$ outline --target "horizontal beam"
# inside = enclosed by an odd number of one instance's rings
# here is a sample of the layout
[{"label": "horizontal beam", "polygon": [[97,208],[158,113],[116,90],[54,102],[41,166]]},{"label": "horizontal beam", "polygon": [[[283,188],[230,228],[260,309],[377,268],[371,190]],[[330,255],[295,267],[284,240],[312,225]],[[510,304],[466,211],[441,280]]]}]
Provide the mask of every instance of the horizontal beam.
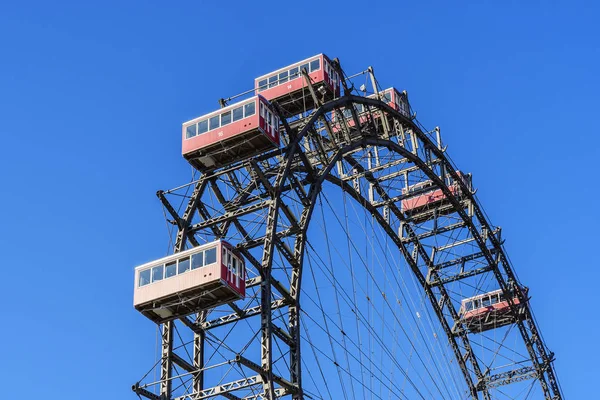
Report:
[{"label": "horizontal beam", "polygon": [[[260,315],[261,311],[261,306],[260,305],[243,310],[245,314],[241,315],[241,316],[235,313],[223,316],[213,320],[202,323],[201,327],[205,330],[211,329],[254,316]],[[284,299],[278,299],[280,300],[273,301],[271,305],[272,310],[287,306],[289,303]]]},{"label": "horizontal beam", "polygon": [[[441,251],[445,250],[459,246],[475,241],[477,239],[473,236],[459,241],[455,241],[446,245],[437,247],[436,251]],[[499,232],[499,228],[495,230],[491,233],[495,234]],[[490,251],[492,250],[487,250]]]},{"label": "horizontal beam", "polygon": [[[243,398],[243,400],[268,400],[263,391],[263,393],[258,394],[249,396]],[[275,398],[279,398],[289,394],[287,390],[284,388],[277,388],[274,390]]]},{"label": "horizontal beam", "polygon": [[[251,249],[263,245],[265,240],[265,236],[257,238],[248,240],[244,242],[239,243],[235,248],[242,249]],[[290,227],[290,228],[285,229],[276,233],[276,237],[280,239],[296,234],[300,232],[299,228]]]},{"label": "horizontal beam", "polygon": [[488,388],[494,388],[505,385],[530,379],[534,379],[538,377],[538,374],[534,366],[528,366],[516,370],[508,371],[494,375],[492,375],[484,380],[484,386]]},{"label": "horizontal beam", "polygon": [[243,399],[230,393],[223,393],[219,395],[223,397],[224,397],[230,400],[241,400]]},{"label": "horizontal beam", "polygon": [[189,230],[191,232],[196,232],[200,230],[215,226],[241,216],[249,214],[265,208],[269,208],[271,201],[267,200],[262,202],[256,203],[247,207],[243,208],[239,208],[233,211],[227,212],[224,214],[201,222],[196,224],[192,225]]},{"label": "horizontal beam", "polygon": [[[486,255],[482,252],[478,252],[469,255],[460,257],[437,264],[434,267],[435,270],[438,270],[461,264],[481,258]],[[496,253],[495,249],[489,251]]]},{"label": "horizontal beam", "polygon": [[[266,191],[259,191],[257,194],[243,198],[239,198],[239,201],[235,202],[231,201],[226,203],[227,205],[226,211],[234,210],[241,207],[258,202],[262,202],[271,198],[270,192]],[[307,185],[311,183],[311,179],[309,177],[298,180],[296,178],[294,183],[287,184],[281,187],[282,193],[288,192],[293,189],[293,190],[297,190],[300,185]],[[257,189],[261,187],[258,185]],[[302,197],[301,193],[299,197]]]},{"label": "horizontal beam", "polygon": [[[238,354],[236,356],[236,360],[239,364],[244,366],[258,373],[262,376],[265,375],[265,372],[261,366],[253,362]],[[296,393],[299,389],[287,380],[279,376],[272,374],[273,381],[277,383],[281,386],[286,388],[292,393]]]},{"label": "horizontal beam", "polygon": [[196,371],[196,368],[177,354],[173,352],[171,354],[171,358],[173,362],[182,368],[186,371],[191,373]]},{"label": "horizontal beam", "polygon": [[259,286],[262,280],[263,279],[259,276],[255,276],[257,277],[250,278],[246,280],[246,286],[244,287],[248,288],[252,287]]},{"label": "horizontal beam", "polygon": [[201,400],[224,395],[230,392],[250,387],[256,385],[262,384],[262,379],[260,375],[257,375],[245,378],[206,389],[194,393],[181,396],[174,399],[175,400]]},{"label": "horizontal beam", "polygon": [[272,322],[273,334],[274,334],[278,337],[290,347],[294,347],[297,345],[296,344],[290,334],[282,328],[273,323]]},{"label": "horizontal beam", "polygon": [[[355,174],[343,176],[342,179],[344,181],[350,181],[356,179],[362,178],[368,173],[372,173],[387,169],[400,164],[407,163],[409,159],[405,158],[393,161],[388,163],[373,167],[369,169]],[[403,169],[402,171],[407,171],[407,169]]]},{"label": "horizontal beam", "polygon": [[143,396],[148,399],[153,400],[161,400],[161,396],[155,394],[151,392],[144,388],[141,388],[137,382],[136,384],[132,386],[132,391],[140,396]]},{"label": "horizontal beam", "polygon": [[[381,176],[376,178],[380,183],[384,182],[387,180],[393,179],[401,175],[402,175],[419,170],[421,169],[417,166],[413,166],[408,168],[393,172],[389,174]],[[434,164],[437,164],[441,162],[439,159],[435,159],[430,162],[431,166]]]},{"label": "horizontal beam", "polygon": [[404,243],[413,242],[417,242],[423,239],[438,235],[442,233],[445,233],[453,230],[462,228],[466,226],[466,223],[463,221],[457,223],[441,227],[434,229],[418,234],[413,237],[402,237],[401,240]]},{"label": "horizontal beam", "polygon": [[438,287],[452,282],[481,274],[487,272],[493,271],[493,267],[491,266],[484,267],[469,271],[460,273],[456,275],[449,277],[428,282],[430,286],[434,287]]}]

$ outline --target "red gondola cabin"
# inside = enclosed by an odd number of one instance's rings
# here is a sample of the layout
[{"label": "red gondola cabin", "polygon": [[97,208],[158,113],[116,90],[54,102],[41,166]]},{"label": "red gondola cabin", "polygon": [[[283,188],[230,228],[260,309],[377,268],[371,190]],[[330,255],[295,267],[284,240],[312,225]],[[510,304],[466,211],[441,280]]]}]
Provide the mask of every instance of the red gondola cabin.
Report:
[{"label": "red gondola cabin", "polygon": [[144,315],[156,323],[160,323],[206,309],[244,298],[246,281],[245,263],[243,258],[232,245],[222,240],[218,240],[139,266],[135,270],[134,307]]},{"label": "red gondola cabin", "polygon": [[326,55],[320,54],[264,75],[255,79],[255,93],[263,96],[270,101],[276,100],[283,110],[289,115],[294,115],[316,107],[301,71],[306,70],[316,91],[316,94],[326,101],[339,97],[340,93],[340,80],[337,71],[332,68],[332,63]]},{"label": "red gondola cabin", "polygon": [[[439,189],[431,180],[427,180],[402,189],[402,194],[405,196],[401,203],[401,209],[416,222],[422,222],[432,217],[427,212],[437,208],[438,215],[442,215],[453,210],[452,206],[441,189]],[[447,187],[454,196],[461,196],[460,187],[458,183],[452,182],[452,178],[448,175],[447,180]],[[460,170],[456,172],[463,182],[469,189],[471,186],[471,174],[464,175]]]},{"label": "red gondola cabin", "polygon": [[263,97],[259,95],[228,106],[213,112],[194,119],[183,124],[182,133],[182,154],[194,167],[200,170],[225,166],[268,150],[278,148],[280,144],[279,117],[273,112],[271,104]]},{"label": "red gondola cabin", "polygon": [[[407,118],[410,118],[410,110],[406,91],[400,92],[396,88],[392,87],[378,93],[381,100],[392,108],[400,113]],[[365,123],[368,119],[367,110],[362,104],[355,104],[355,107],[358,118],[361,125]],[[355,125],[353,117],[350,109],[344,109],[343,114],[348,127],[352,127]],[[333,123],[332,128],[333,132],[336,132],[340,130],[341,125],[338,121],[337,114],[333,111],[332,118]],[[376,99],[375,93],[366,97],[372,99]],[[378,118],[377,114],[374,118]]]},{"label": "red gondola cabin", "polygon": [[[380,92],[380,100],[387,104],[392,108],[408,118],[410,118],[410,112],[407,94],[406,90],[401,92],[396,89],[396,88],[392,87]],[[369,98],[376,98],[376,95],[370,95]]]},{"label": "red gondola cabin", "polygon": [[[502,290],[497,290],[485,294],[479,295],[462,300],[461,307],[459,311],[459,315],[462,322],[470,332],[481,332],[513,323],[518,319],[522,318],[523,314],[523,309],[522,304],[517,294],[512,291],[509,294],[518,311],[516,316],[512,311],[506,298]],[[527,298],[528,288],[522,288],[523,297]]]}]

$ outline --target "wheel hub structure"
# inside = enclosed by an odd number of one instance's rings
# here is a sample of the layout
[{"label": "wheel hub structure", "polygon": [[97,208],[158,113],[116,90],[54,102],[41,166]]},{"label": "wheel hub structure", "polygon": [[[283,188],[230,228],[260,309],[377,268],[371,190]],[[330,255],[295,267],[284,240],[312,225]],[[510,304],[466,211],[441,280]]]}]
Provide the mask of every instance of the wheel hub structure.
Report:
[{"label": "wheel hub structure", "polygon": [[[244,399],[435,398],[446,399],[563,398],[553,366],[554,356],[546,347],[531,310],[528,292],[519,281],[505,252],[500,228],[491,225],[476,198],[471,176],[459,170],[449,159],[438,128],[427,132],[411,114],[397,111],[383,100],[372,69],[347,78],[336,59],[333,64],[342,80],[343,94],[324,103],[306,74],[307,92],[316,108],[291,116],[277,101],[273,102],[283,129],[282,147],[227,165],[201,171],[190,184],[157,193],[171,222],[173,252],[179,252],[219,238],[228,241],[246,259],[246,298],[159,324],[161,354],[151,372],[132,387],[138,397],[156,400]],[[370,78],[373,95],[368,96],[353,89],[356,76]],[[505,306],[501,311],[490,306],[490,296],[472,302],[464,300],[495,291]],[[472,304],[488,307],[489,312],[465,319]]]}]

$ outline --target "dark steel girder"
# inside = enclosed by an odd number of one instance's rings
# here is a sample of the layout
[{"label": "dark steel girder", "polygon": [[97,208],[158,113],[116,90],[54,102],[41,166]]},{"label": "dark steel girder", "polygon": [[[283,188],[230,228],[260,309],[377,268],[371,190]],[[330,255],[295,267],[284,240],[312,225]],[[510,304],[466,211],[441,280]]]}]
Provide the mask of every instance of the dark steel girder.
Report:
[{"label": "dark steel girder", "polygon": [[260,384],[261,380],[261,375],[255,375],[219,385],[211,388],[202,390],[189,395],[186,395],[175,398],[174,400],[201,400],[223,396],[229,398],[233,397],[227,397],[234,391],[251,387]]},{"label": "dark steel girder", "polygon": [[509,384],[514,382],[518,382],[529,379],[537,379],[537,372],[533,366],[528,366],[514,370],[508,371],[490,376],[490,377],[483,382],[488,388],[493,388]]},{"label": "dark steel girder", "polygon": [[291,393],[297,392],[298,388],[290,382],[282,377],[272,373],[270,377],[268,375],[268,371],[259,365],[238,354],[235,361],[261,375],[264,381],[269,378],[273,381],[286,388]]},{"label": "dark steel girder", "polygon": [[[450,267],[456,265],[463,264],[469,261],[472,261],[484,257],[483,252],[478,252],[464,256],[454,259],[443,262],[435,265],[433,269],[439,270]],[[492,249],[492,255],[497,253],[495,249]]]},{"label": "dark steel girder", "polygon": [[136,383],[136,384],[132,386],[132,391],[138,395],[139,396],[143,396],[148,399],[153,400],[160,400],[164,399],[162,397],[151,392],[146,389],[139,386],[139,383]]},{"label": "dark steel girder", "polygon": [[429,285],[433,287],[440,287],[444,285],[455,281],[464,279],[478,275],[484,273],[493,271],[493,266],[485,266],[487,267],[478,268],[470,271],[462,272],[453,276],[447,277],[441,277],[435,278],[430,281],[428,280]]},{"label": "dark steel girder", "polygon": [[403,242],[409,242],[420,241],[427,238],[440,234],[448,232],[453,230],[462,228],[466,225],[464,221],[461,221],[454,224],[436,228],[422,233],[416,234],[414,238],[408,237],[403,237]]},{"label": "dark steel girder", "polygon": [[[210,321],[206,321],[201,325],[200,329],[206,330],[229,324],[235,322],[254,316],[261,314],[261,306],[260,305],[245,309],[242,314],[234,313],[222,316],[216,319]],[[287,301],[283,299],[272,301],[271,306],[271,310],[275,310],[290,305]],[[194,327],[194,329],[198,329],[198,327]]]},{"label": "dark steel girder", "polygon": [[252,213],[267,208],[271,202],[271,200],[266,200],[262,202],[256,203],[247,207],[238,209],[210,219],[203,221],[193,225],[189,228],[190,232],[196,232],[234,219],[235,218]]},{"label": "dark steel girder", "polygon": [[[157,196],[165,208],[173,218],[174,222],[178,227],[178,231],[176,243],[175,248],[181,248],[183,243],[187,238],[195,246],[200,245],[192,234],[188,234],[188,229],[189,223],[188,219],[189,213],[187,213],[188,208],[181,219],[174,208],[167,199],[163,191],[158,191]],[[192,199],[199,198],[199,194],[195,193],[196,197],[192,196]],[[196,207],[192,208],[192,210]]]}]

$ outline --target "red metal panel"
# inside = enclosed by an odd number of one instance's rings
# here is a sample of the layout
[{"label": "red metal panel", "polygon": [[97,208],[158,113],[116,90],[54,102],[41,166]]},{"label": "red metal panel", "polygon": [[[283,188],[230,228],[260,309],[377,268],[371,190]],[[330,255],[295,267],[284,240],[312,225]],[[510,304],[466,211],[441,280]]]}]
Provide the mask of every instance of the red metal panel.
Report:
[{"label": "red metal panel", "polygon": [[320,57],[323,73],[323,80],[329,87],[334,94],[334,97],[339,97],[340,93],[340,76],[336,81],[326,72],[325,63],[329,64],[329,66],[332,70],[332,63],[327,56],[322,53]]},{"label": "red metal panel", "polygon": [[[446,198],[441,189],[438,189],[433,191],[405,199],[402,200],[402,211],[408,211],[426,206],[426,205],[438,202]],[[458,189],[456,185],[452,185],[448,187],[454,196]]]},{"label": "red metal panel", "polygon": [[398,91],[394,88],[392,88],[391,91],[391,101],[387,104],[395,110],[398,111],[400,111],[398,106],[396,103],[400,101],[400,99],[398,95]]},{"label": "red metal panel", "polygon": [[[397,89],[393,88],[393,106],[395,110],[399,112],[403,115],[408,118],[410,118],[409,108],[408,103],[407,96],[403,93],[399,92]],[[403,107],[402,105],[404,105],[404,109]]]},{"label": "red metal panel", "polygon": [[[224,283],[231,288],[231,284],[230,273],[227,263],[227,258],[223,256],[223,249],[221,249],[221,262],[220,260],[221,268],[221,278]],[[222,242],[222,246],[230,250],[231,250],[232,246],[225,242]]]},{"label": "red metal panel", "polygon": [[245,263],[242,263],[241,271],[240,274],[240,278],[239,282],[240,282],[238,289],[241,296],[245,298],[246,280],[246,272]]},{"label": "red metal panel", "polygon": [[[503,301],[498,303],[490,305],[491,306],[482,307],[463,313],[463,320],[467,321],[481,318],[487,314],[494,311],[498,313],[510,312],[510,307],[507,301]],[[516,306],[520,304],[518,297],[514,297],[513,301]]]},{"label": "red metal panel", "polygon": [[327,57],[322,54],[321,54],[320,58],[321,70],[323,75],[323,79],[324,83],[328,86],[330,90],[335,91],[334,86],[332,82],[332,77],[327,73],[326,62],[331,68],[331,64]]},{"label": "red metal panel", "polygon": [[260,103],[262,103],[266,110],[270,111],[276,119],[276,124],[273,126],[267,124],[266,120],[260,114],[260,105],[258,109],[259,117],[259,126],[271,141],[279,147],[280,143],[279,127],[278,118],[271,108],[271,106],[266,99],[260,99]]},{"label": "red metal panel", "polygon": [[[264,132],[266,132],[267,125],[266,122],[265,118],[261,115],[260,114],[260,108],[259,111],[259,125],[260,129]],[[261,107],[261,104],[259,104],[259,107]],[[263,105],[262,105],[263,107],[265,106]]]},{"label": "red metal panel", "polygon": [[228,274],[229,272],[227,267],[226,262],[221,261],[220,264],[221,268],[221,280],[227,283],[228,283]]},{"label": "red metal panel", "polygon": [[[222,278],[233,291],[237,293],[243,298],[245,297],[245,260],[237,251],[233,246],[226,242],[222,242],[224,246],[228,248],[241,261],[240,276],[237,283],[236,281],[236,277],[230,273],[226,260],[222,260],[221,263],[222,269],[221,267]],[[222,249],[221,252],[222,255]]]}]

